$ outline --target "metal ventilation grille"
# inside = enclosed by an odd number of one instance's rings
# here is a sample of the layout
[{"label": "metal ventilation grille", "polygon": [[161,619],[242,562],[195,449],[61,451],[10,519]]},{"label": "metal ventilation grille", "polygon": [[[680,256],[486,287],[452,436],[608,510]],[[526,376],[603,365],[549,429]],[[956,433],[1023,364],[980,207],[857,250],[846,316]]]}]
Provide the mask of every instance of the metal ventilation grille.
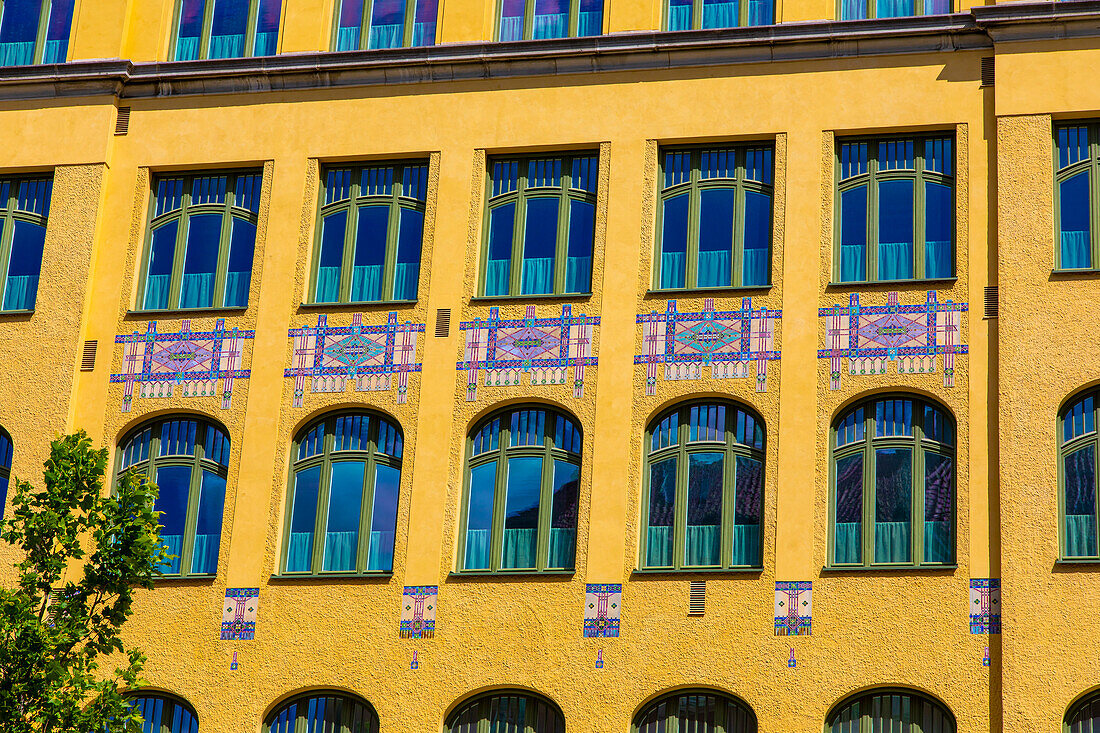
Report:
[{"label": "metal ventilation grille", "polygon": [[118,109],[114,134],[117,135],[126,135],[128,131],[131,111],[131,107],[119,107]]},{"label": "metal ventilation grille", "polygon": [[86,340],[84,344],[80,370],[83,371],[93,371],[94,367],[97,350],[97,340]]},{"label": "metal ventilation grille", "polygon": [[442,309],[437,309],[437,313],[435,329],[435,336],[439,338],[445,338],[449,336],[451,313],[451,309],[446,308]]},{"label": "metal ventilation grille", "polygon": [[980,61],[980,88],[993,87],[995,83],[995,57],[983,57]]},{"label": "metal ventilation grille", "polygon": [[995,319],[999,318],[999,291],[998,286],[986,286],[984,289],[984,319]]},{"label": "metal ventilation grille", "polygon": [[688,615],[704,615],[705,611],[706,581],[690,581],[690,589],[689,598]]}]

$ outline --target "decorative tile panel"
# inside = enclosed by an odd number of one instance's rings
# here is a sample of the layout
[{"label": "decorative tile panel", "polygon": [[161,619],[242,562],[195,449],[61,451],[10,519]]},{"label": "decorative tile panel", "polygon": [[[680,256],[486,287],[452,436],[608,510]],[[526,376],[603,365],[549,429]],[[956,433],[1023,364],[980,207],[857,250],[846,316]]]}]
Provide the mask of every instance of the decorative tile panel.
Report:
[{"label": "decorative tile panel", "polygon": [[1001,634],[1001,590],[999,577],[989,579],[970,579],[970,633],[975,634]]},{"label": "decorative tile panel", "polygon": [[221,640],[254,640],[258,610],[258,588],[230,588],[226,590],[221,629]]},{"label": "decorative tile panel", "polygon": [[291,368],[285,370],[285,377],[295,379],[293,407],[302,407],[307,380],[312,393],[329,393],[344,392],[349,381],[355,384],[356,391],[390,391],[393,375],[397,375],[397,403],[406,403],[409,373],[421,371],[422,364],[415,361],[420,333],[425,331],[425,325],[410,322],[398,323],[396,312],[390,312],[384,325],[363,325],[363,314],[353,314],[351,326],[328,326],[326,313],[319,315],[316,327],[304,326],[289,331],[289,337],[295,341]]},{"label": "decorative tile panel", "polygon": [[406,586],[403,591],[400,630],[400,638],[407,638],[418,639],[434,637],[438,591],[438,586]]},{"label": "decorative tile panel", "polygon": [[567,385],[569,368],[574,369],[573,392],[575,398],[583,397],[585,367],[597,365],[597,359],[592,354],[592,342],[595,328],[600,322],[600,318],[581,314],[574,317],[570,305],[563,305],[560,317],[536,318],[536,306],[528,306],[523,319],[501,319],[497,307],[490,308],[488,319],[461,323],[460,328],[466,332],[464,360],[457,363],[457,369],[468,371],[467,401],[476,401],[479,372],[485,371],[484,386],[519,386],[522,375],[526,373],[532,386]]},{"label": "decorative tile panel", "polygon": [[741,310],[715,312],[714,299],[706,298],[703,312],[679,313],[674,299],[668,302],[665,313],[639,314],[636,321],[643,328],[643,354],[635,355],[634,363],[647,365],[646,395],[655,395],[658,376],[663,373],[664,380],[696,380],[702,378],[704,368],[709,366],[712,379],[749,378],[755,376],[757,392],[766,392],[768,361],[780,359],[780,352],[772,350],[775,326],[781,315],[781,310],[753,309],[751,297],[743,298]]},{"label": "decorative tile panel", "polygon": [[619,637],[622,599],[622,584],[586,584],[586,591],[584,628],[583,635],[588,638],[609,637]]},{"label": "decorative tile panel", "polygon": [[888,292],[886,306],[861,306],[858,294],[852,293],[848,306],[837,305],[819,309],[819,316],[825,320],[827,348],[818,350],[819,359],[830,359],[831,389],[841,389],[842,359],[847,358],[849,375],[886,375],[889,362],[895,362],[898,374],[933,373],[937,370],[937,356],[944,355],[944,387],[953,387],[955,383],[955,355],[968,353],[968,346],[961,343],[961,314],[969,309],[967,303],[938,302],[936,291],[928,291],[926,303],[900,306],[897,292]]},{"label": "decorative tile panel", "polygon": [[125,384],[122,412],[130,412],[134,396],[134,386],[140,383],[139,398],[170,398],[178,391],[184,397],[210,397],[218,395],[217,380],[222,379],[222,409],[230,409],[234,379],[248,379],[251,370],[241,369],[244,341],[254,338],[255,332],[237,329],[225,330],[225,319],[218,319],[212,331],[192,332],[190,320],[183,320],[179,333],[157,333],[157,321],[149,322],[145,333],[134,332],[130,335],[116,335],[115,342],[124,345],[122,373],[110,375],[110,382]]},{"label": "decorative tile panel", "polygon": [[775,636],[784,636],[810,635],[812,630],[812,581],[803,581],[787,582],[777,581],[775,589]]}]

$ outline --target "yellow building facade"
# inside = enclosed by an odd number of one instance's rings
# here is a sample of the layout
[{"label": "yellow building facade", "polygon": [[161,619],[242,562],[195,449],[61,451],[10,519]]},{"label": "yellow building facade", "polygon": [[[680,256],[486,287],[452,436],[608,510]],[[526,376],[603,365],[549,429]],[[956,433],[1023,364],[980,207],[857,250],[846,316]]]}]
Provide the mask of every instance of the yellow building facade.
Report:
[{"label": "yellow building facade", "polygon": [[[1076,449],[1094,435],[1090,390],[1100,383],[1090,301],[1096,295],[1100,95],[1087,74],[1100,61],[1100,2],[957,2],[946,14],[919,0],[908,18],[890,0],[749,3],[731,28],[699,28],[719,11],[660,0],[576,2],[560,14],[566,37],[502,40],[506,32],[539,35],[541,4],[447,0],[427,19],[406,2],[407,19],[385,49],[370,19],[343,22],[357,4],[340,0],[247,2],[242,43],[263,52],[216,55],[217,4],[176,0],[74,0],[65,48],[41,3],[0,2],[40,19],[26,63],[0,67],[0,187],[11,181],[0,265],[7,268],[1,327],[0,425],[10,441],[10,474],[34,480],[56,434],[83,429],[124,468],[188,472],[177,508],[162,506],[182,536],[177,563],[134,608],[126,644],[147,654],[147,688],[139,694],[186,711],[183,724],[164,715],[159,731],[295,731],[286,704],[312,696],[358,702],[347,731],[1079,731],[1100,686],[1087,619],[1097,587],[1095,472]],[[361,465],[378,474],[350,504],[338,505],[338,451],[362,415]],[[374,297],[354,248],[387,205]],[[37,275],[22,270],[17,221],[45,226]],[[689,227],[729,206],[734,275],[710,232]],[[515,509],[508,477],[539,461],[534,507]],[[515,237],[554,250],[543,276],[516,239],[502,260],[493,243]],[[210,272],[190,260],[208,223],[214,233]],[[540,201],[575,228],[540,233]],[[166,261],[158,250],[163,231],[181,237]]]}]

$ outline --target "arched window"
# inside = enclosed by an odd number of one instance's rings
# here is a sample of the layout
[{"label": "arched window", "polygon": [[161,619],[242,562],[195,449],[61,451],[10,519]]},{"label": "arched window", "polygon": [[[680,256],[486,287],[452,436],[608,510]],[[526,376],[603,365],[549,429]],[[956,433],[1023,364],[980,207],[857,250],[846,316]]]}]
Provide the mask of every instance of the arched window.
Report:
[{"label": "arched window", "polygon": [[890,396],[868,400],[846,411],[834,424],[832,432],[832,503],[833,531],[830,536],[832,566],[907,565],[918,566],[953,564],[955,556],[954,527],[955,484],[955,427],[952,418],[940,407],[910,396]]},{"label": "arched window", "polygon": [[1062,558],[1099,558],[1097,534],[1097,487],[1096,464],[1098,445],[1096,423],[1097,390],[1092,390],[1071,401],[1061,412],[1059,418],[1060,453],[1059,476],[1062,489],[1059,502],[1062,516],[1061,524],[1063,535],[1061,543]]},{"label": "arched window", "polygon": [[459,551],[460,568],[467,571],[566,570],[574,568],[582,436],[579,426],[569,417],[544,407],[523,406],[496,413],[478,424],[467,440],[467,466]]},{"label": "arched window", "polygon": [[298,434],[292,448],[293,463],[290,482],[283,565],[284,572],[290,574],[363,573],[387,573],[392,570],[403,444],[402,432],[393,422],[374,414],[342,413],[327,416],[311,424]]},{"label": "arched window", "polygon": [[0,518],[2,518],[6,504],[7,494],[10,478],[10,471],[13,453],[13,445],[10,437],[7,432],[0,428]]},{"label": "arched window", "polygon": [[1064,733],[1092,733],[1092,731],[1100,730],[1100,693],[1095,692],[1071,706],[1065,717],[1064,724]]},{"label": "arched window", "polygon": [[761,519],[765,433],[759,419],[733,404],[709,402],[681,405],[663,414],[648,427],[645,440],[648,451],[644,481],[643,515],[646,519],[646,529],[641,540],[641,568],[672,569],[761,566]]},{"label": "arched window", "polygon": [[161,538],[172,556],[159,568],[162,574],[182,577],[215,575],[217,569],[231,440],[222,429],[198,419],[178,416],[149,422],[131,432],[123,441],[118,460],[118,477],[130,470],[146,475],[159,487],[159,494],[153,509],[160,512]]},{"label": "arched window", "polygon": [[379,727],[378,717],[371,705],[360,699],[338,692],[314,692],[297,696],[280,706],[265,719],[264,733],[312,733],[319,730],[328,733],[378,733]]},{"label": "arched window", "polygon": [[884,690],[880,689],[861,694],[844,702],[831,713],[825,727],[825,733],[871,733],[875,731],[891,731],[895,733],[955,733],[955,722],[951,713],[936,701],[906,690]]},{"label": "arched window", "polygon": [[702,733],[757,733],[757,723],[754,713],[743,703],[731,697],[712,691],[680,691],[661,698],[646,707],[634,720],[633,733],[664,733],[668,731],[698,731]]},{"label": "arched window", "polygon": [[198,717],[190,706],[181,700],[162,694],[152,693],[128,698],[133,711],[141,715],[144,722],[141,727],[136,729],[142,733],[198,733],[199,729]]},{"label": "arched window", "polygon": [[516,733],[565,733],[564,718],[556,706],[544,699],[527,692],[513,691],[501,691],[476,698],[460,706],[449,718],[444,733],[482,733],[486,731]]}]

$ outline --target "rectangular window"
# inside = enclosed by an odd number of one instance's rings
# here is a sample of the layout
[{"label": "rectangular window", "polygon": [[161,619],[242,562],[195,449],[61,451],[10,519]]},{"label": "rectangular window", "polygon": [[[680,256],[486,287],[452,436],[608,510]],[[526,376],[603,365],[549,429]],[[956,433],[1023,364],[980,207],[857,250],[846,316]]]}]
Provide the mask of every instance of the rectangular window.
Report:
[{"label": "rectangular window", "polygon": [[771,270],[773,147],[753,146],[662,151],[661,186],[657,227],[657,243],[654,267],[654,289],[666,290],[769,286]]},{"label": "rectangular window", "polygon": [[276,54],[281,10],[281,0],[177,0],[173,47],[170,58],[177,61],[186,60],[229,58],[272,55]]},{"label": "rectangular window", "polygon": [[775,24],[775,0],[667,0],[666,9],[666,29],[670,31],[768,25]]},{"label": "rectangular window", "polygon": [[138,309],[143,310],[163,310],[247,307],[249,293],[262,180],[260,172],[219,172],[157,177],[154,181],[154,197],[145,254],[142,261],[142,284],[138,296]]},{"label": "rectangular window", "polygon": [[603,31],[603,0],[497,0],[499,19],[497,41],[510,41],[602,35]]},{"label": "rectangular window", "polygon": [[837,17],[841,20],[850,20],[874,18],[885,18],[941,14],[948,14],[953,12],[953,0],[838,0]]},{"label": "rectangular window", "polygon": [[490,161],[489,199],[486,213],[481,292],[482,296],[586,294],[590,292],[598,174],[598,156],[582,153],[563,156],[496,159]]},{"label": "rectangular window", "polygon": [[325,171],[310,293],[310,303],[344,303],[417,300],[428,171],[427,163],[380,163],[356,168],[330,168]]},{"label": "rectangular window", "polygon": [[1100,179],[1100,124],[1073,123],[1054,127],[1055,211],[1056,234],[1055,251],[1055,268],[1061,270],[1096,270],[1100,259],[1100,237],[1098,233],[1098,213],[1100,209],[1100,189],[1097,184]]},{"label": "rectangular window", "polygon": [[954,247],[955,199],[953,137],[942,136],[839,141],[837,158],[836,245],[834,260],[834,278],[838,283],[947,278],[955,276]]},{"label": "rectangular window", "polygon": [[52,190],[52,179],[48,178],[0,179],[0,271],[3,277],[0,298],[0,311],[33,310],[35,306]]},{"label": "rectangular window", "polygon": [[340,51],[425,46],[436,44],[436,30],[439,0],[337,0],[336,7],[337,16],[333,50]]},{"label": "rectangular window", "polygon": [[66,62],[75,0],[0,0],[0,66],[62,63]]}]

